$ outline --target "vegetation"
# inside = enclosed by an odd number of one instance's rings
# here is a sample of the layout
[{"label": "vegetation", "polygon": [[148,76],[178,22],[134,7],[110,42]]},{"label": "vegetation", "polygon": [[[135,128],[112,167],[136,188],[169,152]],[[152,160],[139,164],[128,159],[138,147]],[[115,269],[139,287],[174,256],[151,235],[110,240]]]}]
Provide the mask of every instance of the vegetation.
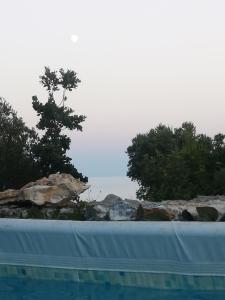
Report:
[{"label": "vegetation", "polygon": [[224,141],[225,135],[218,134],[211,138],[203,134],[197,134],[194,124],[186,122],[179,128],[173,129],[167,126],[161,124],[154,129],[152,129],[146,134],[138,134],[132,141],[132,145],[128,147],[127,151],[129,159],[128,166],[128,176],[139,183],[140,187],[137,193],[137,198],[154,201],[159,201],[169,199],[190,199],[198,195],[225,194],[225,145]]},{"label": "vegetation", "polygon": [[[0,190],[11,188],[18,188],[28,182],[43,176],[47,176],[51,173],[62,172],[71,173],[75,178],[79,178],[83,181],[87,181],[87,177],[78,172],[71,162],[71,158],[66,155],[67,150],[69,150],[71,141],[69,137],[62,131],[66,130],[82,130],[81,123],[85,120],[85,116],[74,114],[73,110],[65,105],[67,99],[66,92],[75,89],[80,81],[74,71],[60,69],[59,72],[53,71],[46,67],[44,75],[40,76],[41,84],[47,89],[48,95],[48,99],[45,104],[41,103],[35,95],[32,99],[33,107],[40,119],[37,125],[37,129],[43,131],[41,138],[36,131],[27,127],[24,122],[4,99],[0,98]],[[57,105],[54,94],[62,88],[62,97],[61,102]]]},{"label": "vegetation", "polygon": [[37,141],[37,135],[33,129],[29,129],[25,124],[22,119],[18,117],[16,113],[8,103],[4,99],[0,98],[0,167],[0,190],[3,190],[7,188],[17,188],[30,180],[39,177],[39,172],[34,162],[33,152],[33,148]]},{"label": "vegetation", "polygon": [[[81,123],[85,120],[86,116],[73,114],[74,110],[64,105],[67,99],[66,95],[66,91],[71,91],[77,88],[77,86],[80,81],[74,71],[69,70],[65,71],[61,69],[57,72],[45,67],[45,72],[43,76],[40,75],[41,83],[46,89],[48,93],[48,100],[44,105],[38,100],[37,96],[33,96],[32,101],[33,107],[40,119],[37,125],[37,129],[44,131],[43,136],[39,139],[35,149],[35,155],[38,167],[42,175],[43,176],[47,176],[52,173],[61,172],[71,173],[75,178],[79,178],[83,181],[87,181],[87,177],[85,177],[80,173],[76,169],[71,162],[71,158],[66,155],[66,151],[70,148],[71,139],[62,132],[66,129],[69,130],[77,130],[82,131]],[[61,102],[57,105],[55,98],[55,93],[61,89],[62,89],[62,97]]]}]

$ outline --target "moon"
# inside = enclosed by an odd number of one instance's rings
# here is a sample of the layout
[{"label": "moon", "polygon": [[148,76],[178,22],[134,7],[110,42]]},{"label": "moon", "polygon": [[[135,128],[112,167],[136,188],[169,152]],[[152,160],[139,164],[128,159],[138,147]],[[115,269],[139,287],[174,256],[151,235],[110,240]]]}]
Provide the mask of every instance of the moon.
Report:
[{"label": "moon", "polygon": [[72,34],[70,38],[73,43],[76,43],[78,41],[79,37],[77,35],[73,34],[73,36]]}]

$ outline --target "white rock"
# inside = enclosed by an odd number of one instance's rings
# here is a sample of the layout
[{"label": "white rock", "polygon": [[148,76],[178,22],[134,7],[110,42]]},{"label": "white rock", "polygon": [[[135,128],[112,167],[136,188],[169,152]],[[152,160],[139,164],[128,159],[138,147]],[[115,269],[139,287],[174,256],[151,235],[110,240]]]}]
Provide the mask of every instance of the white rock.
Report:
[{"label": "white rock", "polygon": [[30,183],[26,185],[20,190],[19,197],[19,201],[30,201],[38,205],[53,204],[61,205],[71,200],[89,188],[89,186],[79,180],[75,179],[72,175],[68,174],[51,174],[48,178],[40,179],[38,181]]}]

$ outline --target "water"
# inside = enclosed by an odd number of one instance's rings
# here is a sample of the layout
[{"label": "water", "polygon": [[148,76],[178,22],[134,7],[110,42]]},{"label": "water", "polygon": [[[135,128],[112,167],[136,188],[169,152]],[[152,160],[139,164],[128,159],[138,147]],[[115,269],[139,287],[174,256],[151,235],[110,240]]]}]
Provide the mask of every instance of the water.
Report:
[{"label": "water", "polygon": [[82,200],[90,201],[95,200],[100,201],[104,199],[108,194],[114,194],[121,197],[122,198],[132,199],[136,199],[136,191],[139,187],[137,183],[131,181],[128,177],[122,176],[118,176],[116,177],[91,177],[90,176],[88,185],[89,184],[91,185],[90,189],[82,194],[81,197]]},{"label": "water", "polygon": [[162,290],[143,288],[113,286],[108,283],[104,284],[93,284],[72,282],[30,279],[6,278],[8,279],[1,279],[0,284],[0,299],[7,300],[213,300],[224,300],[225,291],[220,291],[182,290]]},{"label": "water", "polygon": [[13,266],[2,265],[0,268],[0,299],[7,300],[213,300],[224,300],[225,290],[225,277],[201,276],[190,276],[171,274],[162,274],[115,272],[78,270],[71,270],[33,267]]}]

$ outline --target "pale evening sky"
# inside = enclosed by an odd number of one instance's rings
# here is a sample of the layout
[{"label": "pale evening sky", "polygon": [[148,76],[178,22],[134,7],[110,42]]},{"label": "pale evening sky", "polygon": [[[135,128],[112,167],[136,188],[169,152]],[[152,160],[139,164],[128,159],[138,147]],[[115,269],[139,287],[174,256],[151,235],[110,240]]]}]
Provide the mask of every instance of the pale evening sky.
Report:
[{"label": "pale evening sky", "polygon": [[[180,126],[183,121],[193,121],[200,132],[212,135],[225,130],[225,0],[69,0],[0,0],[0,95],[8,100],[29,126],[34,126],[37,120],[31,104],[31,95],[37,95],[44,101],[47,95],[40,86],[38,76],[43,73],[44,66],[49,66],[53,69],[68,68],[76,71],[82,82],[76,91],[68,95],[68,104],[77,112],[87,116],[82,133],[71,132],[72,141],[70,154],[78,170],[88,176],[113,176],[126,174],[127,157],[125,152],[133,137],[138,133],[144,133],[161,122],[175,127]],[[71,40],[71,35],[76,35],[80,38],[74,44]]]}]

